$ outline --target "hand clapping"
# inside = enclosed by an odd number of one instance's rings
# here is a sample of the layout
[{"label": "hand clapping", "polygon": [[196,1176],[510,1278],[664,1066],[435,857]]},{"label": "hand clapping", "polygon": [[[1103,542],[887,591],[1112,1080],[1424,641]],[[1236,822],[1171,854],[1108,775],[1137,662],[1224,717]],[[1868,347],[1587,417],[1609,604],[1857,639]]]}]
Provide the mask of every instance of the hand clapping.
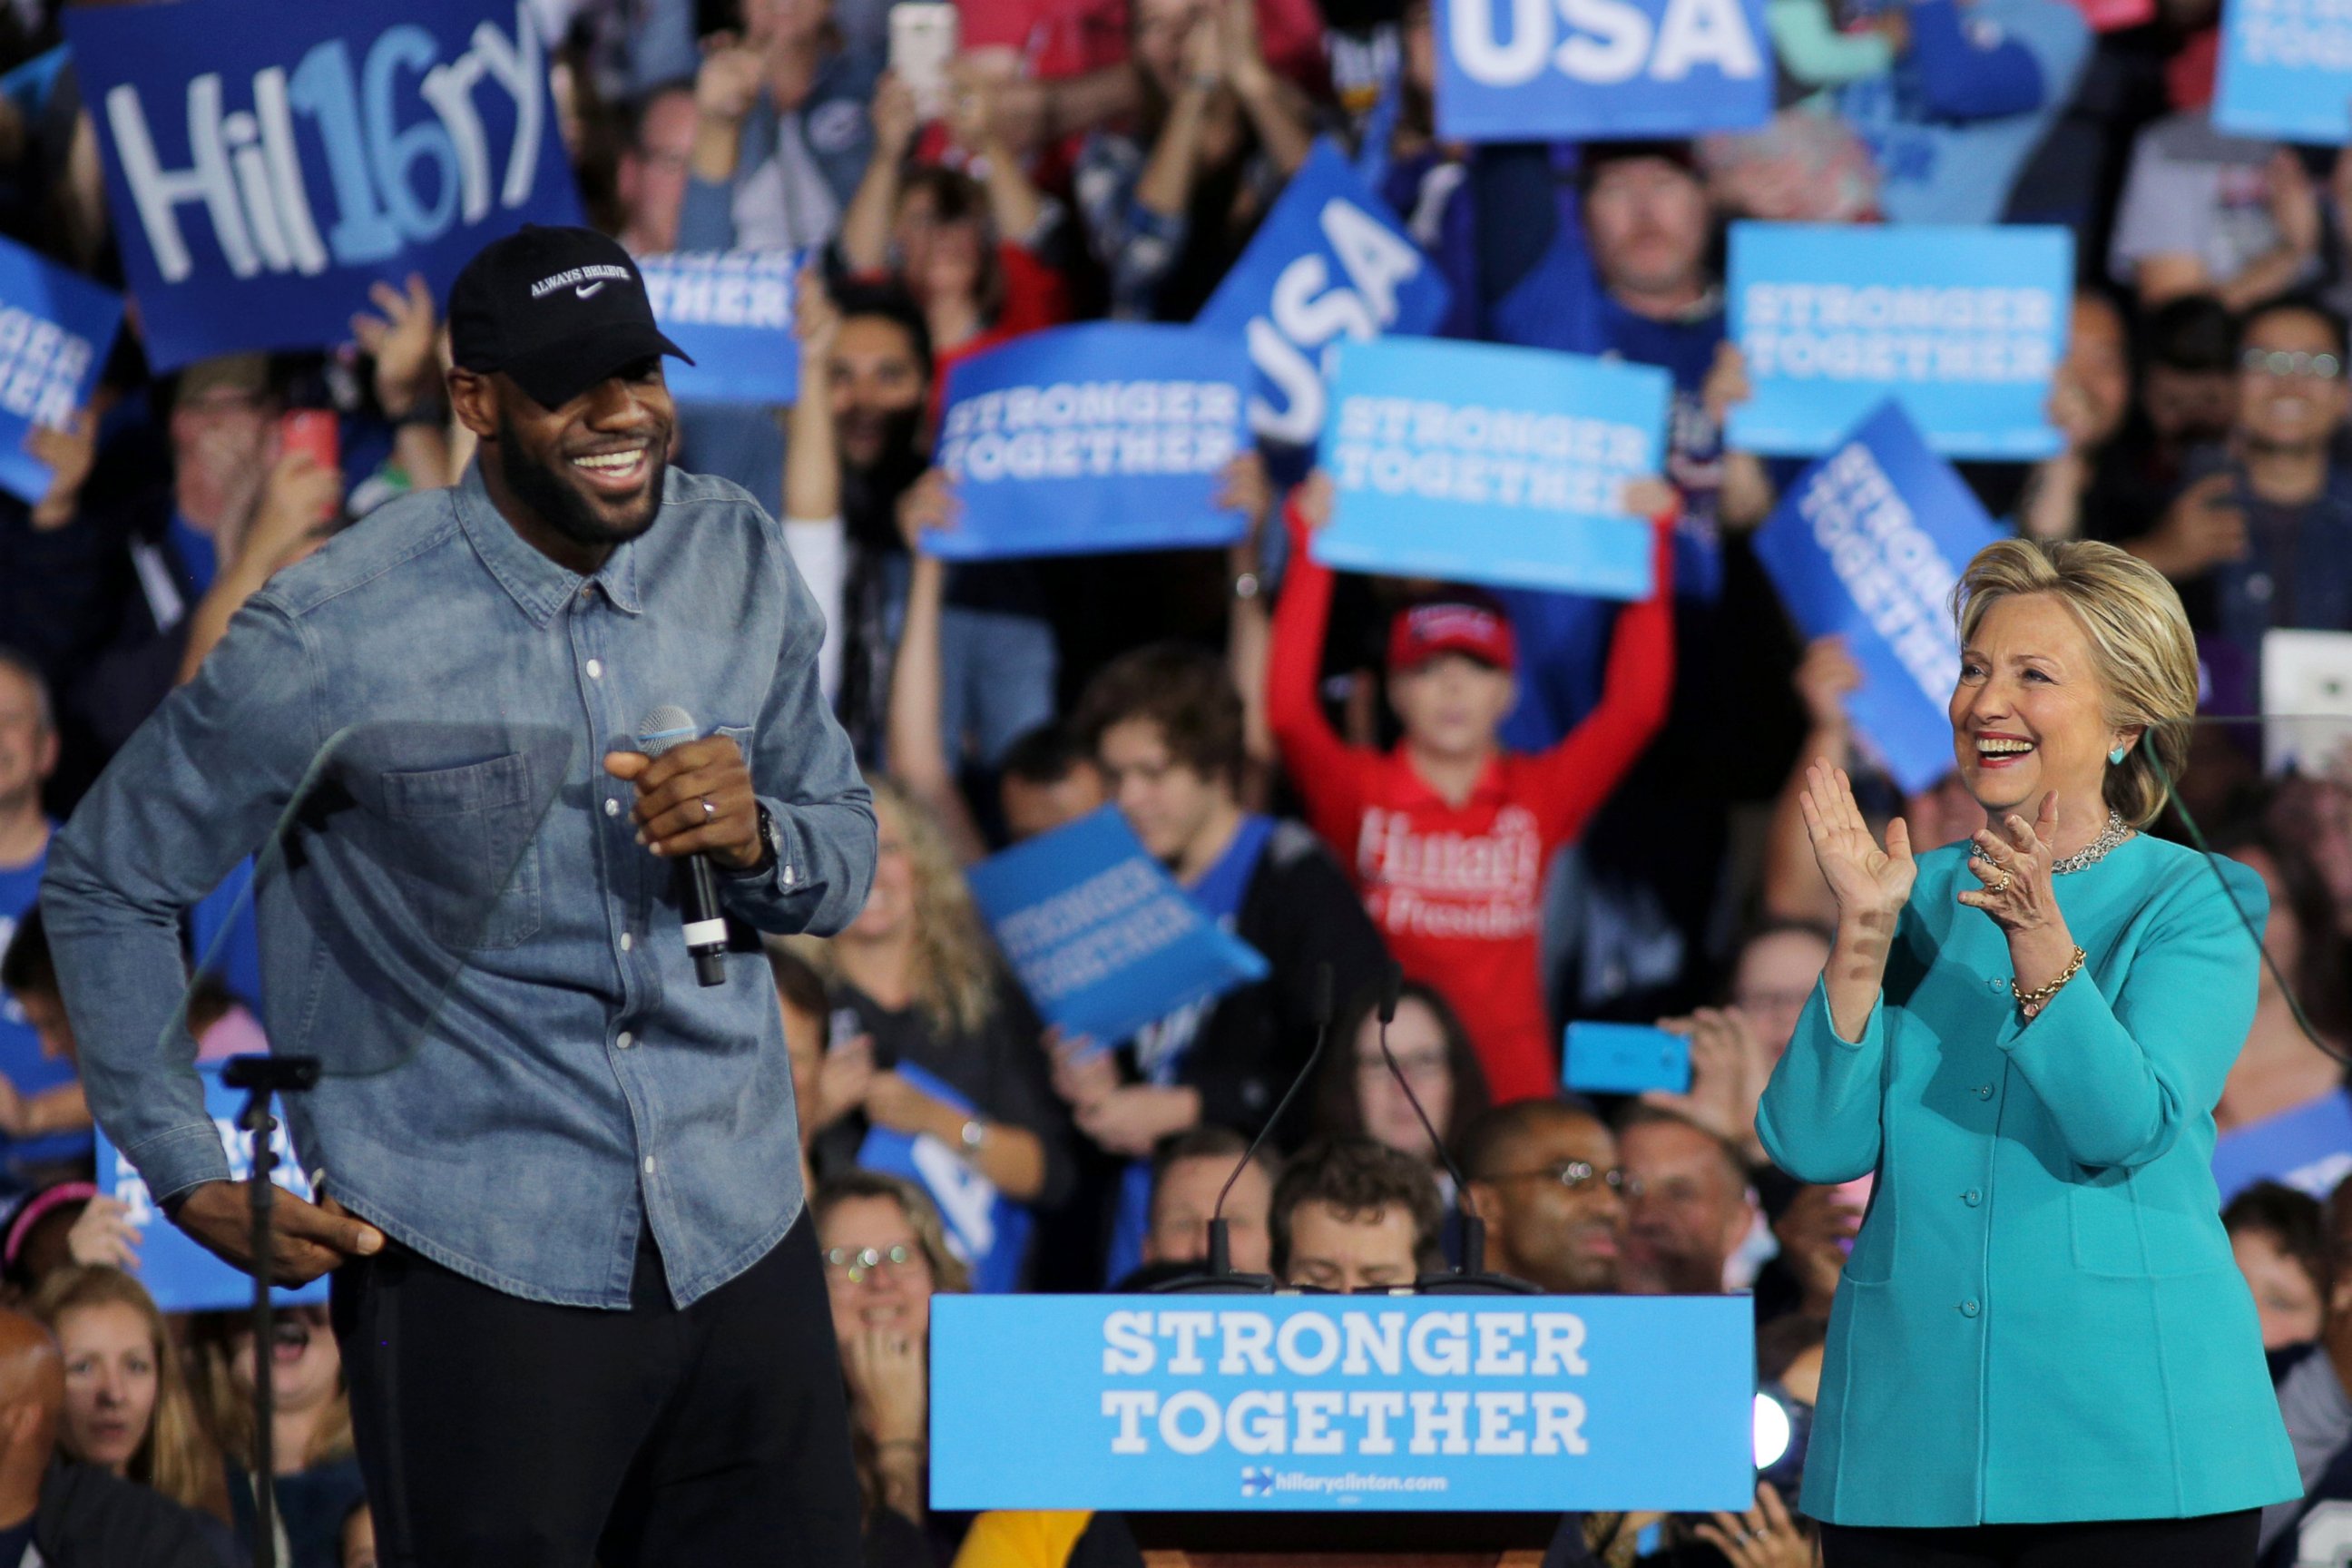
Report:
[{"label": "hand clapping", "polygon": [[1818,760],[1808,768],[1806,787],[1799,798],[1808,835],[1822,875],[1835,898],[1841,916],[1893,918],[1906,902],[1917,873],[1906,823],[1899,817],[1889,819],[1884,849],[1874,839],[1855,801],[1847,773]]},{"label": "hand clapping", "polygon": [[2033,824],[2013,812],[2003,817],[1999,833],[1990,825],[1975,833],[1972,841],[1979,850],[1967,863],[1983,887],[1959,890],[1957,900],[1985,911],[2005,932],[2013,934],[2036,929],[2048,922],[2056,907],[2053,879],[2054,855],[2052,845],[2057,827],[2057,793],[2046,792]]}]

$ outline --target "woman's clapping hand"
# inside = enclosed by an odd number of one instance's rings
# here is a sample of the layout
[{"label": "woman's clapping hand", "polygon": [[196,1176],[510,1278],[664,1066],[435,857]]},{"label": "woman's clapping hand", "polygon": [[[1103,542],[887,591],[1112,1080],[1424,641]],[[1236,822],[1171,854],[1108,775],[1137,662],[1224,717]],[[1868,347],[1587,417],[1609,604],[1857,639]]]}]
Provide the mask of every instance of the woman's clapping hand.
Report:
[{"label": "woman's clapping hand", "polygon": [[1841,916],[1893,917],[1908,899],[1917,873],[1906,826],[1899,816],[1889,820],[1884,848],[1874,837],[1856,803],[1847,773],[1817,760],[1808,770],[1806,786],[1799,799],[1807,832],[1820,868],[1837,902]]}]

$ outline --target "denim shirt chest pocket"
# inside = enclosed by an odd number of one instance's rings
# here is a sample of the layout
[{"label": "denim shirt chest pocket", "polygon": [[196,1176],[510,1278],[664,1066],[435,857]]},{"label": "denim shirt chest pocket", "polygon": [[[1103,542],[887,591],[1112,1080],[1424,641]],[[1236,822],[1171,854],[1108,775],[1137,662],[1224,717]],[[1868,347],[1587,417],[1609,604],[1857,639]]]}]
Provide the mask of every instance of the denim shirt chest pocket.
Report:
[{"label": "denim shirt chest pocket", "polygon": [[381,776],[384,816],[401,827],[402,858],[391,869],[436,941],[460,949],[502,949],[519,946],[538,933],[542,922],[541,880],[537,832],[542,800],[533,786],[531,757],[519,752],[458,766],[383,773]]}]

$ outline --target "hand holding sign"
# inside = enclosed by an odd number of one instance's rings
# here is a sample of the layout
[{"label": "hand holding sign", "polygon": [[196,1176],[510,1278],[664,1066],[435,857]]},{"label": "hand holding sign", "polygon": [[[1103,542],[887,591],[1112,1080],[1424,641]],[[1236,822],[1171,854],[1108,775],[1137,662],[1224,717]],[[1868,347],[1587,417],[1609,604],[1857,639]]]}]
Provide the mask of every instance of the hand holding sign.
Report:
[{"label": "hand holding sign", "polygon": [[441,374],[438,347],[438,321],[432,290],[421,274],[411,272],[403,291],[382,280],[370,284],[369,296],[376,313],[358,312],[350,322],[354,342],[375,361],[374,386],[379,407],[386,416],[397,423],[420,406],[428,407],[439,402]]}]

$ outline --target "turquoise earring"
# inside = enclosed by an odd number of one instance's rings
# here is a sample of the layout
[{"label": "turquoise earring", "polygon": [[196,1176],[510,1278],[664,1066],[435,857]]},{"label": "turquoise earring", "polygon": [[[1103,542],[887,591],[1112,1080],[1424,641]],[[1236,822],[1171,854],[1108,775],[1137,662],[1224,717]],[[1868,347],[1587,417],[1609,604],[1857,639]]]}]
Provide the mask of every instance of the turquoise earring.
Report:
[{"label": "turquoise earring", "polygon": [[2111,764],[2120,765],[2128,753],[2131,748],[2128,744],[2118,746],[2108,754]]}]

